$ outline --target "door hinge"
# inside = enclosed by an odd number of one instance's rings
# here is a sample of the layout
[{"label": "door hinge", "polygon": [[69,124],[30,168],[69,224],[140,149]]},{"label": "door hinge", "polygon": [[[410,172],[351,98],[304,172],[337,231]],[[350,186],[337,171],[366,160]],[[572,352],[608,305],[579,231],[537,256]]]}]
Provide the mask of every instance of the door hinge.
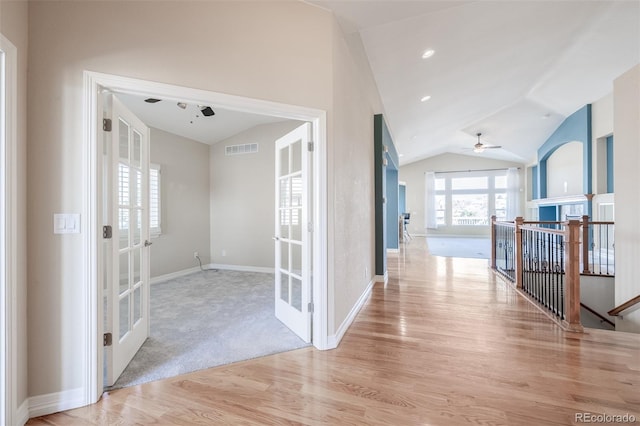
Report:
[{"label": "door hinge", "polygon": [[310,313],[314,313],[314,306],[313,302],[309,302],[308,305],[308,312]]},{"label": "door hinge", "polygon": [[308,150],[309,152],[313,152],[314,150],[314,142],[310,141],[308,143]]},{"label": "door hinge", "polygon": [[112,344],[112,333],[104,333],[103,338],[103,346],[111,346]]},{"label": "door hinge", "polygon": [[108,118],[104,118],[103,121],[103,130],[107,132],[111,132],[112,130],[112,120]]},{"label": "door hinge", "polygon": [[108,225],[104,226],[103,227],[103,238],[106,239],[111,239],[112,237],[112,226]]}]

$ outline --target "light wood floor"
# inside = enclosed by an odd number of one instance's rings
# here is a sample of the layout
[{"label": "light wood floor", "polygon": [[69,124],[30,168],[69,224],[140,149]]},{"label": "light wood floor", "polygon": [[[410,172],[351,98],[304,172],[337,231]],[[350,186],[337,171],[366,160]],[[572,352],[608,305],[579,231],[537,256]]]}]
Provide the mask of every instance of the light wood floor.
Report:
[{"label": "light wood floor", "polygon": [[616,415],[630,413],[640,423],[640,335],[589,329],[583,334],[569,334],[562,331],[488,269],[486,260],[439,258],[428,256],[423,239],[415,238],[399,255],[392,255],[389,264],[389,285],[376,284],[369,300],[336,350],[323,351],[307,348],[203,371],[108,393],[96,405],[30,420],[29,425],[140,424],[144,425],[233,424],[431,425],[515,425],[576,424],[576,413]]}]

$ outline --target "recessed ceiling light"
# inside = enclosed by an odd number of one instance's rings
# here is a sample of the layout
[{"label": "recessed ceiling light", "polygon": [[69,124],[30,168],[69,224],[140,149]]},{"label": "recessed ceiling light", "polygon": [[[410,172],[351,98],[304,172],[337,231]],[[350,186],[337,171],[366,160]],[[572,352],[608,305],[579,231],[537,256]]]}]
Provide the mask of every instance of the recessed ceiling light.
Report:
[{"label": "recessed ceiling light", "polygon": [[427,96],[422,97],[420,101],[423,102],[425,102],[429,100],[430,98],[431,100],[431,96],[429,95],[425,95]]},{"label": "recessed ceiling light", "polygon": [[428,49],[422,54],[422,58],[425,59],[429,58],[434,55],[435,51],[432,49]]},{"label": "recessed ceiling light", "polygon": [[161,101],[161,99],[153,98],[149,98],[145,99],[145,102],[150,103],[156,103]]},{"label": "recessed ceiling light", "polygon": [[397,155],[399,155],[399,157],[403,157],[405,155],[401,153]]},{"label": "recessed ceiling light", "polygon": [[551,117],[551,114],[549,113],[544,114],[541,118],[543,119],[547,119]]}]

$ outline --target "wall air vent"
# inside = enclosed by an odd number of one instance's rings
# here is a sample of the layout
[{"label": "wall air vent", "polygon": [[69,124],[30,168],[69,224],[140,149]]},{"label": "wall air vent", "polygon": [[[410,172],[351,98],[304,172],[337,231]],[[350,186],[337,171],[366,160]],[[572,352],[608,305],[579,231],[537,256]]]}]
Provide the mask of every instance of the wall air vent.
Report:
[{"label": "wall air vent", "polygon": [[225,155],[228,156],[245,154],[258,153],[258,143],[253,143],[251,144],[231,145],[225,147]]}]

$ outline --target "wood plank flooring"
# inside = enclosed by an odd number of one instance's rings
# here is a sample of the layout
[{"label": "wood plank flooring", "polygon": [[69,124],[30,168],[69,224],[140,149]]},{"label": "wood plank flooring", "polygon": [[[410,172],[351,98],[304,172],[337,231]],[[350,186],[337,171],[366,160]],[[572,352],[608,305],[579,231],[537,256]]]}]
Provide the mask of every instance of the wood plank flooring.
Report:
[{"label": "wood plank flooring", "polygon": [[399,254],[390,256],[388,285],[376,284],[371,297],[336,350],[326,351],[305,348],[106,393],[96,405],[29,420],[29,425],[188,425],[192,424],[425,425],[577,425],[576,413],[631,415],[640,423],[640,335],[589,329],[583,334],[565,333],[491,271],[486,260],[431,257],[422,238],[415,238]]}]

